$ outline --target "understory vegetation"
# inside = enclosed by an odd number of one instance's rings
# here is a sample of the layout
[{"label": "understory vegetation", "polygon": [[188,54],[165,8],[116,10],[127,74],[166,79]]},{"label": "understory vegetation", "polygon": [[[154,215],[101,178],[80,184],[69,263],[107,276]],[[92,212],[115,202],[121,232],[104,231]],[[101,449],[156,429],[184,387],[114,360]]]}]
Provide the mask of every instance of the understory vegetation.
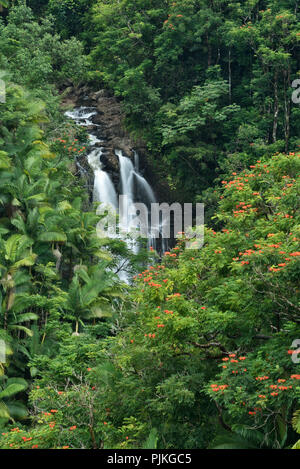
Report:
[{"label": "understory vegetation", "polygon": [[[299,79],[299,6],[294,0],[249,0],[226,2],[222,0],[91,0],[0,0],[0,449],[190,449],[194,448],[255,449],[300,449],[300,304],[299,300],[300,256],[300,109],[293,81]],[[97,215],[75,161],[88,151],[87,132],[67,120],[60,106],[65,87],[86,85],[92,90],[107,89],[119,98],[131,138],[146,143],[148,163],[170,195],[170,202],[204,202],[206,212],[204,246],[195,250],[183,232],[176,245],[161,258],[152,250],[134,255],[120,239],[99,239],[95,229],[102,216]],[[121,256],[129,261],[131,280],[127,285],[117,276]]]}]

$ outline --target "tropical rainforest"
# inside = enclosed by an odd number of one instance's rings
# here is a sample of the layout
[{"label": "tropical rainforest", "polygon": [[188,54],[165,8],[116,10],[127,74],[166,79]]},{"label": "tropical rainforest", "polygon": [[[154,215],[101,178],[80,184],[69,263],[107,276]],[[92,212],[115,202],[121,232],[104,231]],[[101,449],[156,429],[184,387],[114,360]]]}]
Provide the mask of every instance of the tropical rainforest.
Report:
[{"label": "tropical rainforest", "polygon": [[[300,71],[299,67],[300,7],[297,0],[18,0],[0,0],[0,347],[0,449],[300,449],[300,298],[300,193]],[[75,88],[84,84],[92,90],[106,89],[119,100],[124,118],[124,127],[133,141],[143,141],[147,150],[147,159],[158,179],[168,186],[170,201],[205,204],[205,237],[202,249],[189,249],[184,233],[173,247],[162,255],[146,248],[135,256],[121,240],[97,238],[96,227],[100,217],[75,166],[77,155],[86,155],[88,145],[86,131],[66,118],[61,105],[67,83]],[[131,281],[123,282],[117,274],[120,255],[130,262]]]}]

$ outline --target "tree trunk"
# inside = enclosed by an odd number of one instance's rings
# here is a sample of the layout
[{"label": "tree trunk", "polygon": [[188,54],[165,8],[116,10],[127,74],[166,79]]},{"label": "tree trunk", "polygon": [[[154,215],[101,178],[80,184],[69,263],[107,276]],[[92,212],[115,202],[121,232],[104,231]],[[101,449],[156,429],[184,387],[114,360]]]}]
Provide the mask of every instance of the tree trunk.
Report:
[{"label": "tree trunk", "polygon": [[288,90],[290,86],[290,65],[285,73],[286,80],[285,78],[285,91],[284,98],[285,118],[285,151],[287,154],[289,146],[290,128],[290,112],[291,108],[290,99],[288,92]]},{"label": "tree trunk", "polygon": [[273,143],[275,143],[277,139],[278,118],[279,111],[278,92],[278,74],[277,70],[275,74],[274,91],[274,109],[273,128],[272,136],[273,138]]},{"label": "tree trunk", "polygon": [[209,42],[209,37],[207,33],[206,38],[207,42],[208,58],[208,67],[210,67],[212,62],[212,50],[211,46]]},{"label": "tree trunk", "polygon": [[229,92],[229,102],[231,105],[232,97],[232,78],[231,61],[231,49],[229,49],[228,58],[228,70]]}]

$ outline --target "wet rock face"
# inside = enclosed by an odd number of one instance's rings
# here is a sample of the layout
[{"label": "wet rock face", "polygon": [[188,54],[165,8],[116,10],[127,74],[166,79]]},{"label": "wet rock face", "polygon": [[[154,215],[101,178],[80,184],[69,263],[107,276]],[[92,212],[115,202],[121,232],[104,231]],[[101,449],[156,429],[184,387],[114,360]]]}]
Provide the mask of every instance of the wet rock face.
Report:
[{"label": "wet rock face", "polygon": [[123,125],[124,117],[120,100],[111,94],[111,92],[105,89],[97,91],[92,91],[85,85],[75,88],[66,83],[63,92],[64,95],[62,103],[64,107],[91,107],[97,109],[97,114],[91,118],[93,125],[85,128],[91,133],[97,136],[102,141],[96,145],[104,148],[101,160],[104,166],[104,170],[108,172],[116,185],[119,183],[119,160],[115,153],[116,149],[122,150],[125,156],[129,157],[133,162],[134,158],[134,153],[133,148],[137,151],[140,157],[140,162],[142,170],[142,174],[147,174],[147,179],[154,188],[159,200],[170,200],[169,190],[165,181],[160,181],[158,175],[154,173],[151,164],[148,160],[146,147],[142,141],[135,141],[133,142]]},{"label": "wet rock face", "polygon": [[98,113],[92,121],[100,126],[102,138],[104,139],[104,146],[110,154],[111,162],[115,157],[115,149],[121,149],[128,157],[133,158],[132,142],[130,140],[123,126],[122,122],[124,118],[121,108],[121,105],[115,97],[110,97],[105,90],[100,90],[100,91],[91,95],[91,101],[97,109]]},{"label": "wet rock face", "polygon": [[134,157],[131,141],[122,124],[124,117],[120,103],[117,98],[111,95],[109,91],[102,89],[96,92],[90,92],[85,86],[78,88],[74,88],[68,87],[64,93],[63,106],[85,106],[97,108],[97,114],[91,119],[95,126],[90,126],[86,129],[93,133],[102,140],[100,147],[105,148],[103,161],[107,166],[107,170],[118,171],[119,167],[118,159],[115,154],[115,149],[120,149],[130,158]]},{"label": "wet rock face", "polygon": [[[103,165],[103,169],[108,172],[113,173],[119,174],[119,164],[118,159],[114,153],[112,153],[112,149],[109,149],[105,148],[102,153],[101,157],[101,161]],[[101,146],[103,148],[102,143]]]}]

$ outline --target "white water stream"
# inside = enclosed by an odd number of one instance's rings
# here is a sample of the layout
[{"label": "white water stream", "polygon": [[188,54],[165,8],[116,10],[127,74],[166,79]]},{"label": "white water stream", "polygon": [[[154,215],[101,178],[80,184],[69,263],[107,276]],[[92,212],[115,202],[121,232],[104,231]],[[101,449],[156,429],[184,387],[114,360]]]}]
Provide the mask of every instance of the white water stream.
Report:
[{"label": "white water stream", "polygon": [[[88,162],[94,173],[94,180],[93,201],[100,202],[118,212],[119,204],[118,195],[127,196],[127,202],[129,210],[121,210],[124,215],[120,221],[120,232],[130,232],[130,230],[139,230],[136,220],[136,214],[130,212],[130,208],[136,201],[144,203],[149,210],[152,203],[157,202],[154,193],[150,185],[143,176],[139,173],[139,155],[134,151],[134,163],[120,150],[115,151],[119,161],[120,173],[119,177],[120,183],[120,189],[118,194],[113,182],[108,172],[105,171],[101,162],[101,157],[103,154],[103,149],[99,144],[101,145],[102,140],[93,134],[89,134],[90,144],[89,152],[87,157]],[[85,127],[96,126],[90,119],[97,114],[97,109],[89,107],[80,107],[70,111],[66,112],[66,116],[72,119],[79,125]],[[138,253],[139,249],[139,242],[127,236],[123,238],[127,245],[134,253]],[[156,245],[156,239],[152,237],[149,230],[147,245],[155,249]],[[120,274],[123,280],[127,281],[126,274]],[[100,128],[97,132],[101,136]]]}]

